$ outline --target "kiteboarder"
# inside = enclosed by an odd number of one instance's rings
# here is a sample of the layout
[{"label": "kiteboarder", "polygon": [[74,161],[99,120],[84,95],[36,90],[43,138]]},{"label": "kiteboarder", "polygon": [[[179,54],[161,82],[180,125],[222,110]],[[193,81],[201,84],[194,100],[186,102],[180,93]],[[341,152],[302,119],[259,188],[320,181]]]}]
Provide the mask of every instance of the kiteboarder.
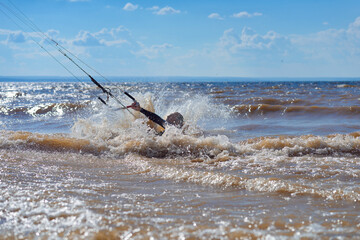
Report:
[{"label": "kiteboarder", "polygon": [[178,128],[182,128],[184,124],[184,119],[182,115],[180,113],[176,112],[173,113],[167,116],[166,120],[162,119],[161,117],[154,113],[142,108],[138,102],[136,101],[134,101],[134,103],[128,107],[140,112],[146,116],[148,118],[155,123],[159,125],[164,129],[165,129],[167,124],[172,125]]}]

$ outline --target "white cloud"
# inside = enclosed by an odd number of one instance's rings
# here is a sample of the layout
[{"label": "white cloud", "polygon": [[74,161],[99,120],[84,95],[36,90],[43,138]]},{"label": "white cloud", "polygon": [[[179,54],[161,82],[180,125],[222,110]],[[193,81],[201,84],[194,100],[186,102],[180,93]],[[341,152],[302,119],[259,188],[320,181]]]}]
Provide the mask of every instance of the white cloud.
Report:
[{"label": "white cloud", "polygon": [[108,38],[117,39],[123,37],[127,38],[130,34],[130,31],[123,26],[122,27],[121,25],[116,28],[111,28],[110,30],[106,28],[104,28],[99,31],[95,33],[96,36],[102,38]]},{"label": "white cloud", "polygon": [[128,30],[122,26],[118,26],[120,27],[110,29],[104,28],[97,32],[93,33],[91,33],[87,31],[80,31],[74,40],[70,40],[69,42],[74,45],[79,46],[86,46],[90,47],[99,46],[118,46],[128,42],[129,36],[130,34]]},{"label": "white cloud", "polygon": [[[93,47],[106,46],[119,47],[125,44],[129,44],[133,41],[130,33],[127,29],[122,26],[118,26],[120,27],[108,29],[104,28],[97,32],[91,32],[82,30],[78,33],[74,39],[64,39],[59,37],[59,31],[55,30],[48,30],[45,35],[53,39],[60,44],[68,48],[79,47]],[[40,37],[38,33],[32,32],[13,31],[4,29],[0,29],[0,44],[8,46],[13,49],[19,49],[17,50],[28,48],[28,50],[32,47],[37,48],[36,44],[34,44],[33,40],[37,42],[41,45],[47,48],[47,46],[51,42],[47,39]],[[20,44],[30,44],[26,46],[21,46]]]},{"label": "white cloud", "polygon": [[353,37],[357,38],[357,40],[360,40],[360,17],[357,17],[354,22],[350,24],[348,29],[347,32],[347,33]]},{"label": "white cloud", "polygon": [[251,16],[248,12],[242,11],[244,12],[241,12],[233,14],[233,17],[239,18],[246,17],[251,17]]},{"label": "white cloud", "polygon": [[26,38],[23,32],[19,31],[17,31],[15,32],[9,33],[7,40],[7,43],[22,43],[26,42]]},{"label": "white cloud", "polygon": [[51,37],[58,36],[60,32],[57,30],[51,29],[49,30],[45,33],[46,35]]},{"label": "white cloud", "polygon": [[[12,30],[0,29],[0,45],[4,45],[7,48],[13,50],[13,55],[12,55],[14,59],[34,59],[39,56],[43,57],[44,56],[48,57],[47,53],[37,46],[34,41],[35,41],[42,45],[46,47],[47,41],[46,43],[44,39],[40,38],[38,34],[33,32],[13,31]],[[49,48],[48,51],[55,55],[60,53],[54,50]],[[54,34],[52,31],[45,34]]]},{"label": "white cloud", "polygon": [[159,15],[176,14],[178,14],[182,11],[178,10],[177,10],[169,6],[164,7],[160,9],[160,8],[156,6],[152,8],[154,14]]},{"label": "white cloud", "polygon": [[223,20],[223,18],[219,15],[221,14],[215,13],[211,13],[208,17],[208,18],[213,19]]},{"label": "white cloud", "polygon": [[260,50],[269,49],[275,45],[279,41],[285,39],[274,31],[270,31],[263,35],[258,34],[250,28],[244,27],[241,32],[241,34],[237,34],[234,29],[230,29],[226,30],[220,40],[220,45],[228,50],[233,53],[236,53],[242,50],[256,49]]},{"label": "white cloud", "polygon": [[243,12],[236,13],[235,12],[232,16],[236,18],[249,18],[258,16],[262,16],[262,13],[257,12],[253,13],[252,14],[245,11],[241,11]]},{"label": "white cloud", "polygon": [[25,32],[21,31],[15,31],[3,29],[0,29],[0,44],[8,45],[11,44],[18,44],[27,42],[29,34]]},{"label": "white cloud", "polygon": [[360,53],[360,17],[357,17],[354,22],[350,23],[347,29],[330,29],[318,32],[318,33],[306,35],[292,35],[291,37],[292,43],[304,50],[307,49],[313,51],[314,53],[325,52],[332,52],[343,53],[341,54],[347,53],[352,55]]},{"label": "white cloud", "polygon": [[[242,66],[254,70],[253,74],[265,74],[295,76],[358,76],[360,72],[357,65],[360,61],[360,16],[345,28],[341,29],[329,29],[311,34],[305,35],[281,35],[273,31],[269,31],[263,34],[260,34],[249,28],[245,27],[239,32],[232,28],[225,31],[219,40],[218,47],[212,49],[212,55],[217,56],[224,56],[223,59],[232,60],[227,62],[234,65]],[[218,64],[225,64],[225,60],[224,62]]]},{"label": "white cloud", "polygon": [[103,41],[102,43],[107,46],[117,46],[121,45],[125,43],[128,43],[128,41],[123,39],[117,39],[119,40],[107,41]]},{"label": "white cloud", "polygon": [[127,3],[126,4],[123,8],[123,10],[128,11],[133,11],[137,9],[138,9],[138,7],[140,6],[136,5],[133,4],[129,2]]},{"label": "white cloud", "polygon": [[76,37],[76,39],[72,41],[73,44],[77,46],[98,46],[102,45],[102,44],[98,38],[93,34],[89,32],[81,30]]},{"label": "white cloud", "polygon": [[148,9],[146,10],[155,11],[159,10],[159,6],[154,6],[150,8],[146,8]]},{"label": "white cloud", "polygon": [[143,44],[139,42],[138,43],[141,48],[141,50],[134,52],[133,53],[138,56],[143,56],[149,59],[153,59],[157,58],[167,50],[173,48],[173,45],[166,43],[165,43],[161,45],[152,45],[151,47],[147,47]]}]

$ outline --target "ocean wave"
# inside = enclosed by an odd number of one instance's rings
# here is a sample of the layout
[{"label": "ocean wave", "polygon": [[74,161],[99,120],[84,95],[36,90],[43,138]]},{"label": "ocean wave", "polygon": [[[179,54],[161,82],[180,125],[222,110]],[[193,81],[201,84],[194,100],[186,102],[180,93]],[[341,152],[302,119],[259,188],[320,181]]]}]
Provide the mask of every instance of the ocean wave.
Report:
[{"label": "ocean wave", "polygon": [[266,155],[271,156],[275,154],[289,157],[293,157],[309,155],[318,156],[360,156],[360,132],[356,132],[349,134],[337,134],[325,136],[306,135],[300,136],[292,136],[262,137],[245,140],[238,143],[233,143],[225,135],[209,136],[204,136],[191,129],[185,132],[175,128],[170,128],[161,136],[156,135],[154,131],[149,131],[148,127],[139,120],[137,125],[120,131],[105,131],[101,129],[95,129],[91,126],[83,126],[82,131],[89,131],[87,136],[80,137],[70,136],[66,134],[41,134],[26,132],[1,131],[1,147],[7,146],[37,148],[40,150],[57,151],[66,151],[89,152],[96,154],[106,151],[121,156],[128,154],[136,154],[150,158],[186,158],[193,161],[209,163],[223,162],[236,158],[240,158],[246,156]]},{"label": "ocean wave", "polygon": [[153,164],[151,160],[145,160],[141,157],[133,156],[128,156],[128,164],[133,167],[138,169],[138,171],[148,174],[154,177],[160,177],[167,180],[188,182],[197,184],[215,186],[225,188],[237,188],[252,191],[285,194],[290,194],[291,196],[302,195],[310,195],[325,198],[329,200],[346,200],[356,202],[360,202],[360,190],[349,190],[338,188],[330,189],[315,187],[316,186],[302,184],[289,180],[271,177],[267,178],[263,177],[255,177],[251,178],[247,177],[243,177],[222,172],[212,171],[197,170],[187,167],[170,167],[163,164],[160,166]]},{"label": "ocean wave", "polygon": [[41,104],[31,107],[21,107],[11,108],[4,106],[0,106],[0,115],[12,116],[17,115],[43,116],[46,115],[57,116],[61,116],[67,113],[71,113],[86,108],[88,105],[88,103],[73,103],[67,102],[69,103],[57,103]]},{"label": "ocean wave", "polygon": [[[105,138],[82,139],[71,137],[65,134],[38,134],[26,132],[14,132],[2,131],[0,135],[0,149],[18,149],[45,152],[49,152],[50,157],[58,152],[71,152],[79,154],[90,154],[115,159],[122,159],[130,167],[136,168],[138,173],[151,175],[174,181],[179,181],[225,188],[237,188],[250,191],[273,192],[280,194],[301,195],[310,195],[333,200],[341,200],[360,201],[360,188],[336,188],[340,183],[332,184],[332,188],[321,187],[332,181],[338,181],[343,178],[344,182],[352,181],[360,177],[360,171],[356,167],[354,156],[360,157],[360,132],[349,134],[340,134],[325,136],[318,136],[306,135],[297,137],[293,136],[265,137],[250,139],[237,143],[232,143],[224,136],[195,136],[183,134],[176,129],[171,129],[161,136],[148,133],[139,133],[109,136]],[[326,180],[324,184],[321,184],[322,178]],[[141,134],[148,137],[141,138]]]},{"label": "ocean wave", "polygon": [[359,86],[350,84],[339,84],[335,86],[338,88],[359,88]]},{"label": "ocean wave", "polygon": [[63,134],[40,134],[28,132],[22,132],[2,131],[0,135],[0,148],[8,148],[15,149],[17,148],[38,150],[39,151],[62,152],[70,152],[85,153],[89,153],[97,155],[106,150],[106,146],[94,143],[88,140],[84,139],[80,139],[72,138]]},{"label": "ocean wave", "polygon": [[348,115],[355,116],[360,115],[360,106],[345,106],[337,107],[315,106],[287,106],[281,105],[261,104],[249,105],[238,105],[233,107],[233,110],[238,113],[244,115],[264,115],[273,113],[282,114],[288,114],[299,113],[323,115],[335,114],[342,115]]},{"label": "ocean wave", "polygon": [[245,99],[242,101],[243,105],[246,104],[250,104],[254,105],[258,104],[258,105],[262,104],[275,105],[285,105],[283,106],[290,105],[300,105],[300,104],[304,105],[308,105],[312,104],[312,102],[302,99],[297,98],[281,99],[274,98],[268,97],[250,97],[252,98]]},{"label": "ocean wave", "polygon": [[323,156],[345,156],[347,155],[360,156],[360,133],[358,132],[347,134],[336,134],[325,136],[306,135],[300,136],[290,136],[268,137],[261,137],[247,140],[242,142],[243,146],[248,146],[254,150],[263,150],[280,151],[289,156],[301,156],[309,154]]}]

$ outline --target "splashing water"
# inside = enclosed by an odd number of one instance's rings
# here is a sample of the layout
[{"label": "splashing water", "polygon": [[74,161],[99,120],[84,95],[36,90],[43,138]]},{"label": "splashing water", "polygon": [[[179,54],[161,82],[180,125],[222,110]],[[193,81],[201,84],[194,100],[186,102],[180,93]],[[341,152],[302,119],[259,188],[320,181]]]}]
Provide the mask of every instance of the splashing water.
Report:
[{"label": "splashing water", "polygon": [[[135,83],[121,84],[147,109],[153,111],[164,118],[175,110],[183,114],[187,125],[184,129],[168,127],[162,137],[156,134],[142,114],[131,110],[135,117],[110,100],[107,106],[92,101],[88,93],[97,91],[93,87],[69,83],[2,83],[0,91],[2,104],[0,110],[3,129],[0,133],[0,238],[74,238],[78,239],[101,238],[109,239],[180,238],[224,239],[259,238],[326,238],[330,236],[347,239],[359,237],[360,166],[359,161],[360,133],[356,108],[358,83],[275,83],[171,83],[167,84]],[[127,105],[132,103],[125,96],[117,95]],[[348,108],[351,114],[343,114]]]}]

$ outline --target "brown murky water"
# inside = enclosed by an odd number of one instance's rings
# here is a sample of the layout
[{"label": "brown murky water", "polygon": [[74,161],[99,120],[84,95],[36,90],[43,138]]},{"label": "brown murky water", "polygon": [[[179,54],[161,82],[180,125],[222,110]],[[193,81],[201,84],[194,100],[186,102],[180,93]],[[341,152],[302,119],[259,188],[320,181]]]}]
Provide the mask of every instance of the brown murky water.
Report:
[{"label": "brown murky water", "polygon": [[[0,93],[2,97],[0,145],[0,239],[213,239],[252,239],[256,238],[313,239],[360,239],[360,138],[358,118],[360,114],[356,108],[358,83],[270,83],[174,83],[167,86],[152,84],[124,84],[136,97],[144,107],[154,108],[162,117],[174,110],[182,112],[189,126],[184,130],[170,128],[160,137],[150,130],[140,115],[135,120],[130,114],[91,103],[86,89],[74,90],[71,83],[2,83]],[[63,104],[65,94],[67,103]]]}]

